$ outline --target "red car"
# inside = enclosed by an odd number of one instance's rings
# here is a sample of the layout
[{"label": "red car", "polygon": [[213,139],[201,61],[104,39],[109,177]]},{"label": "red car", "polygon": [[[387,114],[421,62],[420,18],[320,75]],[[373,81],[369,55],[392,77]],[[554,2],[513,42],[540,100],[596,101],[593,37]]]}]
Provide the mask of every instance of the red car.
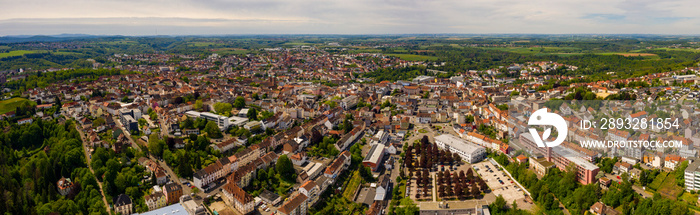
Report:
[{"label": "red car", "polygon": [[617,176],[617,179],[621,179],[621,177],[619,176]]}]

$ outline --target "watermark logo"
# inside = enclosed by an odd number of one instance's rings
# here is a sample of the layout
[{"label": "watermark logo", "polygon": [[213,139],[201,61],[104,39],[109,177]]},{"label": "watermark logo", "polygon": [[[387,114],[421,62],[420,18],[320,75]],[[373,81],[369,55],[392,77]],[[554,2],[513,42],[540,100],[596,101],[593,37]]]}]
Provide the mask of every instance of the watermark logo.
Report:
[{"label": "watermark logo", "polygon": [[534,112],[530,117],[527,124],[531,126],[536,125],[542,126],[543,125],[547,125],[555,127],[558,133],[557,138],[553,141],[546,141],[551,133],[551,128],[546,129],[541,138],[535,128],[528,128],[534,140],[538,147],[552,147],[559,146],[565,140],[568,131],[567,127],[566,122],[559,114],[553,113],[549,113],[545,107]]}]

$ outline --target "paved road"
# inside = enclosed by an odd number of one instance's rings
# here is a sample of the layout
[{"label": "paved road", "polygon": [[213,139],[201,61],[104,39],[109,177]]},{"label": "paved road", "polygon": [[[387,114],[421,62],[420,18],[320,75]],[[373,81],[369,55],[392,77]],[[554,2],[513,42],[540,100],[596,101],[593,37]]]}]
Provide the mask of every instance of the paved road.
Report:
[{"label": "paved road", "polygon": [[[165,162],[161,161],[153,156],[154,155],[149,154],[149,158],[159,164],[166,172],[169,176],[171,180],[172,181],[181,186],[183,190],[183,195],[188,195],[192,192],[191,190],[192,188],[181,183],[180,179]],[[125,131],[125,129],[123,129],[123,126],[119,120],[115,118],[116,119],[114,119],[118,126],[124,133],[131,143],[132,147],[140,151],[142,150],[139,145],[139,144],[134,141],[129,132]]]},{"label": "paved road", "polygon": [[[91,164],[91,156],[88,151],[87,139],[83,132],[76,123],[75,125],[77,130],[82,140],[82,143],[87,162],[87,166],[88,166],[90,171],[95,175],[95,173],[90,164]],[[101,190],[99,190],[102,195],[102,199],[105,205],[106,209],[109,214],[111,214],[111,210],[107,201],[104,193],[103,192],[102,184],[103,183],[98,180],[96,180],[100,189]]]}]

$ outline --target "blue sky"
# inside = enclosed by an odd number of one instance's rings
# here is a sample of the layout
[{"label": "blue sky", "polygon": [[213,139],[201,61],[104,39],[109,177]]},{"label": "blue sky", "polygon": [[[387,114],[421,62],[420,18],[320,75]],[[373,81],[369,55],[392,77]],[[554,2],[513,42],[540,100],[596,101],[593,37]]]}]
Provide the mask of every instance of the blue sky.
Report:
[{"label": "blue sky", "polygon": [[700,34],[700,0],[531,0],[527,1],[517,0],[235,0],[62,0],[2,0],[0,11],[0,35],[48,34],[77,33],[105,35],[155,35],[264,34],[371,34],[458,33],[472,34],[491,33],[586,34]]}]

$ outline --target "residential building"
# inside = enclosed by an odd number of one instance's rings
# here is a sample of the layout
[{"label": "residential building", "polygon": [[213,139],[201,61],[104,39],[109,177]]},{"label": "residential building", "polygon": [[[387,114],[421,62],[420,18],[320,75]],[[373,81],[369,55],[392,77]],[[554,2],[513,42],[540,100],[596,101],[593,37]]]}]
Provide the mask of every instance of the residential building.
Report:
[{"label": "residential building", "polygon": [[242,214],[248,214],[254,211],[255,202],[252,196],[239,187],[235,182],[229,181],[222,189],[223,199],[227,204],[232,206]]},{"label": "residential building", "polygon": [[180,197],[183,195],[182,187],[174,183],[169,183],[164,186],[164,194],[166,197],[166,204],[172,204],[178,202]]},{"label": "residential building", "polygon": [[308,201],[309,206],[310,206],[316,203],[319,199],[320,194],[320,190],[319,188],[314,181],[310,180],[309,180],[304,183],[303,183],[299,189],[300,193],[307,196],[308,198],[307,203]]},{"label": "residential building", "polygon": [[144,196],[144,199],[149,209],[149,211],[166,206],[167,201],[165,195],[161,192],[154,192],[153,194]]},{"label": "residential building", "polygon": [[71,193],[75,186],[73,182],[69,179],[71,178],[64,178],[62,177],[57,183],[58,191],[62,196],[66,196]]},{"label": "residential building", "polygon": [[604,204],[605,203],[600,202],[596,202],[591,206],[589,210],[592,214],[601,215],[618,215],[622,214],[621,212],[617,211],[613,208]]},{"label": "residential building", "polygon": [[339,155],[331,164],[331,165],[327,167],[323,175],[329,178],[334,179],[343,171],[349,167],[351,162],[351,156],[349,151],[345,151]]},{"label": "residential building", "polygon": [[307,202],[308,198],[306,195],[299,193],[295,193],[296,195],[292,194],[295,195],[289,199],[289,201],[284,202],[278,209],[278,213],[281,215],[306,215],[307,213]]},{"label": "residential building", "polygon": [[125,194],[119,194],[118,196],[113,199],[113,203],[114,211],[123,215],[129,215],[133,213],[133,206],[131,198]]},{"label": "residential building", "polygon": [[684,172],[685,187],[686,191],[690,192],[691,191],[696,191],[700,190],[700,162],[695,161],[693,160],[689,160],[690,163],[689,163]]}]

